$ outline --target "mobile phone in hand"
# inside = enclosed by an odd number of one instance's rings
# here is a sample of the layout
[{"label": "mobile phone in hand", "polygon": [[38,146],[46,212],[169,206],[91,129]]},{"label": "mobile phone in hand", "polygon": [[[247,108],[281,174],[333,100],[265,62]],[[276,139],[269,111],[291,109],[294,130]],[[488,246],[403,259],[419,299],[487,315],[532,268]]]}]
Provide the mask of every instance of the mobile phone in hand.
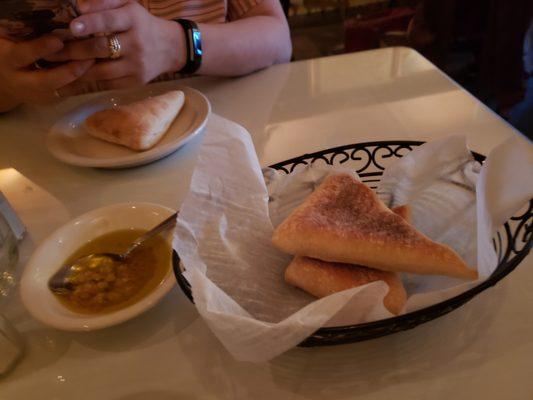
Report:
[{"label": "mobile phone in hand", "polygon": [[77,5],[76,0],[0,0],[0,36],[11,40],[18,41],[34,38],[54,32],[55,30],[68,29],[70,21],[80,15]]}]

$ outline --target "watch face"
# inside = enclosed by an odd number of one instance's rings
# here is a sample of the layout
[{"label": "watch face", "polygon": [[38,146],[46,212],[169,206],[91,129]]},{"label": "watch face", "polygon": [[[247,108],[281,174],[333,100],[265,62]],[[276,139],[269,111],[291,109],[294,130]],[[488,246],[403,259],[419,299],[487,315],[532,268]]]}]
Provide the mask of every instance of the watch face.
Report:
[{"label": "watch face", "polygon": [[201,34],[199,30],[193,28],[192,32],[193,48],[196,56],[202,56],[201,38]]}]

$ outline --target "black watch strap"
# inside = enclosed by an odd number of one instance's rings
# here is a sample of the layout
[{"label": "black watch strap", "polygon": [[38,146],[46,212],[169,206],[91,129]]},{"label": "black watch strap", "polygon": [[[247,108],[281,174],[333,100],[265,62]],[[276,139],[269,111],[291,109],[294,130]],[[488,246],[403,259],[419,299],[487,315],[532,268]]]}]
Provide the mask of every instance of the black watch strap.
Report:
[{"label": "black watch strap", "polygon": [[201,33],[196,23],[190,20],[184,19],[178,19],[175,21],[181,25],[185,33],[185,37],[187,53],[187,59],[184,67],[178,72],[184,74],[193,74],[198,70],[201,64],[202,58]]}]

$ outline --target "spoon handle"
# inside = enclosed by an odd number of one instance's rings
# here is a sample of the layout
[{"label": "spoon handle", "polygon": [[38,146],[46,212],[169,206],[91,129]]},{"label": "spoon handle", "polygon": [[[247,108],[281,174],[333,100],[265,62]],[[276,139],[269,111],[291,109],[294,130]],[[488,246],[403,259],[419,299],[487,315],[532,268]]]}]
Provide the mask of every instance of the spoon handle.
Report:
[{"label": "spoon handle", "polygon": [[142,235],[134,241],[127,251],[123,254],[123,258],[125,258],[134,250],[138,247],[144,242],[154,236],[176,225],[178,212],[176,212],[152,229]]}]

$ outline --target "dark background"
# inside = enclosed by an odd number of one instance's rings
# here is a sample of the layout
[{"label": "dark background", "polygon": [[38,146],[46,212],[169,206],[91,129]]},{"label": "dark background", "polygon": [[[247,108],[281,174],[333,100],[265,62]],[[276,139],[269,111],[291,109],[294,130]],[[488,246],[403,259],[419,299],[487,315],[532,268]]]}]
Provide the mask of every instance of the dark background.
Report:
[{"label": "dark background", "polygon": [[524,65],[524,47],[529,50],[529,61],[533,52],[531,41],[526,45],[525,37],[532,23],[533,1],[529,0],[416,0],[394,1],[364,0],[282,0],[291,28],[293,43],[293,58],[297,60],[391,46],[406,46],[415,48],[447,74],[531,139],[533,135],[533,79],[531,75],[531,63]]}]

